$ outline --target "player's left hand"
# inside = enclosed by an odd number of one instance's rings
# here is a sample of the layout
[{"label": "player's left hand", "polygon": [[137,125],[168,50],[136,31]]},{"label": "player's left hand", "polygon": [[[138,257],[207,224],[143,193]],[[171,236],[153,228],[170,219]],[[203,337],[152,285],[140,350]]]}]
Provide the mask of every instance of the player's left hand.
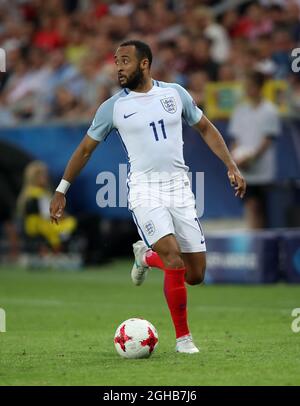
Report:
[{"label": "player's left hand", "polygon": [[235,196],[242,198],[244,197],[246,190],[246,182],[236,165],[235,166],[229,167],[228,170],[228,177],[230,181],[232,187],[234,187],[235,191]]}]

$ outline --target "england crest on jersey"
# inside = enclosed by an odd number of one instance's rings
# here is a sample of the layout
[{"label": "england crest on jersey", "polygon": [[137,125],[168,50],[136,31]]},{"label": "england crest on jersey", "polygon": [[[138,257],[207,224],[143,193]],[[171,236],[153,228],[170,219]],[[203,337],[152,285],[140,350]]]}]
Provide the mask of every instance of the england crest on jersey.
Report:
[{"label": "england crest on jersey", "polygon": [[172,114],[176,112],[177,111],[177,107],[176,102],[174,97],[167,97],[169,98],[160,99],[161,102],[163,107],[167,112]]},{"label": "england crest on jersey", "polygon": [[145,229],[148,235],[151,236],[155,233],[155,228],[154,224],[152,220],[150,220],[144,224]]}]

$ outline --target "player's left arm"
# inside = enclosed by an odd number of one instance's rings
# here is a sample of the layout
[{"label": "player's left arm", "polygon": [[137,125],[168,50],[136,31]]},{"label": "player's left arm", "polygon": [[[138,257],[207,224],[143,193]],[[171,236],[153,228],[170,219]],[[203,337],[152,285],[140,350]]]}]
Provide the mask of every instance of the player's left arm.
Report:
[{"label": "player's left arm", "polygon": [[226,166],[228,171],[227,173],[231,184],[235,189],[235,196],[242,198],[244,197],[246,190],[246,182],[244,178],[240,172],[229,151],[222,136],[218,130],[207,118],[204,114],[203,114],[199,122],[194,125],[194,127],[201,135],[203,139],[216,156],[221,159]]}]

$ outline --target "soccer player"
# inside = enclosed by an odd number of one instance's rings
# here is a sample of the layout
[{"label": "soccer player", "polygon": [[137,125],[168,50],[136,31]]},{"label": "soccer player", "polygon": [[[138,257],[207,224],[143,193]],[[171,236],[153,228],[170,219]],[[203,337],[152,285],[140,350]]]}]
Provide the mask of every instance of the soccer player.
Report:
[{"label": "soccer player", "polygon": [[176,351],[182,353],[195,353],[199,351],[193,342],[187,322],[187,294],[185,284],[196,285],[203,282],[206,264],[204,235],[195,210],[195,199],[191,190],[187,173],[188,169],[183,158],[182,118],[197,130],[213,152],[222,160],[227,168],[230,182],[235,189],[235,195],[242,198],[245,193],[246,185],[219,132],[196,105],[187,91],[178,84],[161,82],[152,79],[150,71],[152,59],[152,52],[148,45],[140,41],[131,40],[121,43],[115,54],[115,59],[121,91],[107,100],[100,106],[90,127],[68,163],[61,181],[53,197],[50,207],[51,220],[57,223],[61,219],[66,203],[65,195],[70,185],[88,161],[95,148],[115,129],[120,137],[128,156],[130,168],[127,181],[129,207],[142,240],[133,245],[135,261],[131,274],[133,284],[142,285],[148,271],[152,266],[164,271],[164,292],[176,332]]}]

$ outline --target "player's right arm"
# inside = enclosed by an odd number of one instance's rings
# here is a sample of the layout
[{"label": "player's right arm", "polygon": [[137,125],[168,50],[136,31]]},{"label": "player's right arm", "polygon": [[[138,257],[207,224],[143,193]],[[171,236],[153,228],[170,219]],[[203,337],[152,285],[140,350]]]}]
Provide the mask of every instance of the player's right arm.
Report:
[{"label": "player's right arm", "polygon": [[[90,158],[93,152],[99,143],[100,142],[95,140],[86,134],[85,136],[71,157],[67,165],[63,175],[63,183],[67,184],[71,184],[79,174]],[[55,191],[54,195],[50,204],[50,215],[51,221],[57,224],[59,220],[62,216],[66,205],[65,193],[59,191]]]},{"label": "player's right arm", "polygon": [[73,154],[66,167],[62,180],[57,188],[50,205],[50,217],[52,222],[58,223],[59,219],[61,219],[66,203],[65,195],[70,185],[81,171],[88,161],[98,144],[102,142],[110,133],[114,127],[113,122],[113,109],[115,100],[119,97],[115,95],[101,104],[96,113],[92,123],[85,136]]}]

